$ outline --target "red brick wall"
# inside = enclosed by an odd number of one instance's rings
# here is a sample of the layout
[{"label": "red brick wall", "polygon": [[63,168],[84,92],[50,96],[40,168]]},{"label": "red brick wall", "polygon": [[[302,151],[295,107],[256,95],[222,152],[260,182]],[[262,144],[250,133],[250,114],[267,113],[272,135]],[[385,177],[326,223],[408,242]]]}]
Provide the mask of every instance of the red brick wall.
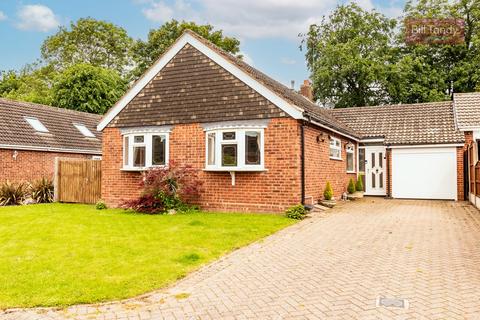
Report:
[{"label": "red brick wall", "polygon": [[64,153],[50,152],[17,150],[17,155],[16,160],[12,157],[15,150],[7,149],[0,149],[0,182],[8,180],[12,182],[29,182],[44,177],[53,179],[54,173],[55,157],[80,158],[91,158],[93,155],[88,155]]},{"label": "red brick wall", "polygon": [[[175,125],[170,136],[170,159],[179,163],[188,163],[198,169],[200,177],[203,182],[201,197],[197,201],[206,210],[250,212],[280,212],[290,206],[301,202],[300,124],[296,120],[284,118],[271,119],[265,131],[265,164],[266,172],[237,172],[235,186],[231,184],[231,175],[227,172],[209,172],[203,171],[205,163],[205,133],[198,124]],[[305,131],[306,152],[306,194],[316,201],[321,198],[327,180],[331,182],[336,197],[339,198],[346,189],[349,178],[356,175],[346,173],[346,153],[344,145],[348,140],[342,139],[342,156],[344,160],[330,160],[329,151],[328,132],[324,133],[325,141],[317,143],[316,138],[322,131],[308,126]],[[137,172],[129,172],[121,171],[122,163],[122,138],[119,130],[115,128],[106,128],[103,133],[102,190],[102,198],[111,206],[118,206],[122,201],[136,197],[140,192],[139,183],[143,174]]]},{"label": "red brick wall", "polygon": [[[346,191],[350,178],[356,179],[356,173],[352,174],[347,174],[346,169],[346,150],[345,145],[349,142],[355,143],[336,134],[328,132],[308,125],[305,129],[305,143],[306,195],[306,203],[309,204],[311,202],[316,203],[323,198],[323,193],[327,180],[331,183],[334,193],[335,199],[340,199],[342,194]],[[329,152],[329,135],[341,139],[342,145],[342,160],[338,160],[330,159]],[[357,169],[357,155],[355,152],[354,159],[354,165]],[[358,152],[357,146],[354,151]],[[317,143],[317,137],[319,137],[319,141]]]},{"label": "red brick wall", "polygon": [[[231,185],[231,175],[227,172],[207,172],[203,171],[205,163],[205,134],[202,128],[197,124],[176,125],[170,135],[170,159],[179,163],[188,163],[198,169],[200,177],[203,182],[202,193],[198,202],[204,209],[220,211],[259,212],[279,212],[294,204],[300,203],[300,131],[298,122],[293,119],[281,118],[271,120],[265,131],[265,168],[269,171],[252,173],[244,172],[237,172],[235,186]],[[106,128],[103,133],[102,190],[102,197],[110,206],[117,206],[124,200],[136,197],[140,192],[138,184],[142,176],[139,172],[121,172],[122,162],[122,140],[119,130],[115,128]]]},{"label": "red brick wall", "polygon": [[465,195],[464,194],[464,148],[462,147],[457,147],[457,199],[461,201],[464,200]]}]

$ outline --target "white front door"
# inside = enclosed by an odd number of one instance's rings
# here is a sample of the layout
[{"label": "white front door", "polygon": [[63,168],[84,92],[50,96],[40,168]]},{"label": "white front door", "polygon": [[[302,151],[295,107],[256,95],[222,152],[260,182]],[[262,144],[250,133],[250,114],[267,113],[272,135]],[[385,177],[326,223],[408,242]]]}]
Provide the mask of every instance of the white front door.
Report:
[{"label": "white front door", "polygon": [[374,147],[365,147],[365,195],[386,195],[386,151],[385,147],[376,146]]}]

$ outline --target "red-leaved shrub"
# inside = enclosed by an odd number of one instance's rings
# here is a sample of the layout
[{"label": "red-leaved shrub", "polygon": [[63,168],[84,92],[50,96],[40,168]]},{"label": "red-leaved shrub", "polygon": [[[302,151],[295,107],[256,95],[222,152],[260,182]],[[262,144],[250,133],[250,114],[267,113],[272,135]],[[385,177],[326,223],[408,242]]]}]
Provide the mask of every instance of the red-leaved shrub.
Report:
[{"label": "red-leaved shrub", "polygon": [[164,209],[163,202],[159,199],[158,199],[151,195],[143,194],[139,198],[131,200],[125,201],[121,206],[126,209],[131,209],[137,212],[151,214],[158,214],[164,212],[165,208]]},{"label": "red-leaved shrub", "polygon": [[136,199],[123,202],[122,207],[149,214],[165,212],[170,209],[181,209],[188,203],[195,202],[200,193],[202,183],[198,178],[198,171],[189,165],[180,165],[172,160],[167,167],[152,168],[146,171],[143,179],[140,184],[143,189],[142,195]]}]

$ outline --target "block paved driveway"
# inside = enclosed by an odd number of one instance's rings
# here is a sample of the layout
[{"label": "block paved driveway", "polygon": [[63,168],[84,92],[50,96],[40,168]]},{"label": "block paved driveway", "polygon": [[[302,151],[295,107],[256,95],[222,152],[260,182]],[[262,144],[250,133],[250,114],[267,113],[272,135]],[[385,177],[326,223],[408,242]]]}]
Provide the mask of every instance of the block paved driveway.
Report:
[{"label": "block paved driveway", "polygon": [[[251,246],[239,250],[196,272],[169,288],[133,299],[101,305],[75,306],[62,310],[42,309],[20,310],[0,314],[0,319],[209,319],[435,319],[480,319],[480,213],[467,203],[435,201],[391,200],[367,198],[331,210],[325,215],[317,215]],[[376,307],[376,299],[380,296],[408,299],[410,308]]]}]

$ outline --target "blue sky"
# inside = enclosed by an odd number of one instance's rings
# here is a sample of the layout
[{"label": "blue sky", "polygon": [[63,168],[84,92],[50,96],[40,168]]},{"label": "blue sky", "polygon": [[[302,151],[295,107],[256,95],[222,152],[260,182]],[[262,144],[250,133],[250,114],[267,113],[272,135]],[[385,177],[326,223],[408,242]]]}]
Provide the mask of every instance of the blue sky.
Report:
[{"label": "blue sky", "polygon": [[[332,0],[113,0],[1,0],[0,5],[0,38],[3,44],[0,51],[0,70],[18,69],[27,63],[31,63],[40,57],[40,46],[46,37],[55,33],[58,27],[87,16],[112,22],[125,28],[132,37],[145,39],[150,29],[158,27],[164,22],[173,18],[191,20],[201,23],[210,23],[223,31],[228,35],[241,39],[241,50],[247,62],[289,86],[291,80],[295,80],[297,86],[308,77],[308,71],[305,64],[304,53],[299,50],[300,40],[298,33],[306,31],[309,24],[320,21],[323,15],[328,15],[335,6],[346,1]],[[359,5],[366,9],[374,8],[390,17],[395,17],[400,14],[405,0],[356,0]]]}]

